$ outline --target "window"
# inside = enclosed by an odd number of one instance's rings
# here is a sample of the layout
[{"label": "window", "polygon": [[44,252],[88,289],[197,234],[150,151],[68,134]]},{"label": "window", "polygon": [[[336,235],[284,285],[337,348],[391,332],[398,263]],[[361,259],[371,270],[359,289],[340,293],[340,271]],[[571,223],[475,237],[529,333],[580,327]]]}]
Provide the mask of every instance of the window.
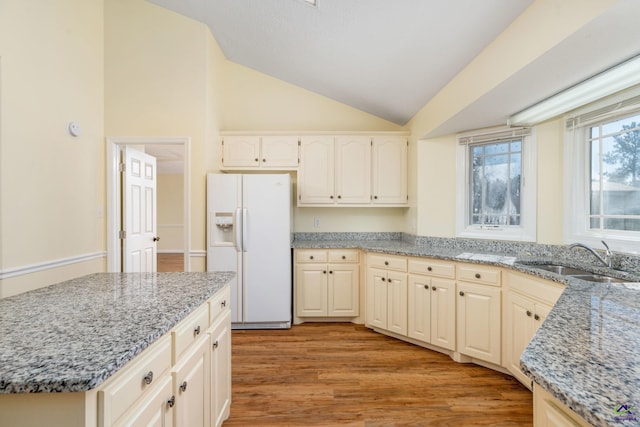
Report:
[{"label": "window", "polygon": [[509,129],[503,128],[480,132],[473,132],[459,136],[458,161],[457,237],[492,238],[503,240],[535,241],[535,152],[533,138],[529,128]]},{"label": "window", "polygon": [[638,252],[638,240],[640,236],[640,87],[631,91],[611,97],[577,111],[566,118],[567,129],[565,140],[565,186],[566,202],[565,209],[567,220],[565,224],[565,242],[577,241],[597,245],[604,238],[618,250]]}]

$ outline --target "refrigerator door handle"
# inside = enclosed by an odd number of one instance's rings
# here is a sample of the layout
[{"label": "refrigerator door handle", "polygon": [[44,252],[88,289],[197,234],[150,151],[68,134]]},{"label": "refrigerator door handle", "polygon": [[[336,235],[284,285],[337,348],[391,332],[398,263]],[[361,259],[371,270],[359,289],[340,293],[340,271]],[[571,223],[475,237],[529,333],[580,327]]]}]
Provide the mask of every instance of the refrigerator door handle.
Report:
[{"label": "refrigerator door handle", "polygon": [[239,252],[243,251],[242,250],[242,237],[241,220],[240,222],[241,216],[241,208],[236,208],[234,221],[235,233],[234,237],[236,249]]},{"label": "refrigerator door handle", "polygon": [[242,235],[242,249],[245,253],[247,250],[247,240],[248,230],[247,225],[248,217],[248,213],[246,208],[242,208],[242,230],[243,228]]}]

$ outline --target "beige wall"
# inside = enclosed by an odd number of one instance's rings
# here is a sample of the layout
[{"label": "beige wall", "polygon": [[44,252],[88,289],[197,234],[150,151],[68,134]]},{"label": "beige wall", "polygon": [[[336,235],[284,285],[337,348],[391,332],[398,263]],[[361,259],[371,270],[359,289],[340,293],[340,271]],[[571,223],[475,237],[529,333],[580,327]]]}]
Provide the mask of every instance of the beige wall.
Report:
[{"label": "beige wall", "polygon": [[[71,0],[45,1],[2,1],[0,17],[0,238],[2,278],[0,282],[0,296],[6,296],[87,273],[104,270],[105,228],[103,94],[103,2],[99,0],[83,1]],[[73,138],[67,131],[69,121],[76,121],[82,127],[82,136]],[[45,274],[37,270],[51,268]]]}]

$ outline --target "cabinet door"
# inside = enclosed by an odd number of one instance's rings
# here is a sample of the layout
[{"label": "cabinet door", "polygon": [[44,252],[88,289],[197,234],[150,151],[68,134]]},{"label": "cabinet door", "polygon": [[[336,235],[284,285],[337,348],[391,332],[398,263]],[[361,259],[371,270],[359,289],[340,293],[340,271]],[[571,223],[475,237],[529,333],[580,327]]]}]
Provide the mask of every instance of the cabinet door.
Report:
[{"label": "cabinet door", "polygon": [[299,204],[334,204],[334,149],[333,138],[329,136],[323,136],[313,137],[310,136],[301,138],[300,152],[300,165],[298,175],[298,198]]},{"label": "cabinet door", "polygon": [[408,336],[415,339],[428,343],[431,341],[431,295],[430,278],[424,276],[414,275],[409,275],[408,282]]},{"label": "cabinet door", "polygon": [[262,168],[271,168],[284,169],[282,168],[295,169],[298,167],[298,136],[263,136],[261,143],[261,156],[260,160]]},{"label": "cabinet door", "polygon": [[210,330],[210,346],[211,352],[210,357],[211,377],[210,375],[211,387],[211,413],[210,417],[212,426],[219,427],[229,416],[231,400],[231,334],[230,329],[231,315],[229,310],[222,317]]},{"label": "cabinet door", "polygon": [[455,350],[456,344],[456,299],[455,295],[456,287],[455,281],[451,280],[436,278],[431,278],[431,343],[438,346],[451,350]]},{"label": "cabinet door", "polygon": [[246,167],[257,168],[260,164],[260,136],[224,136],[222,146],[223,151],[222,158],[222,163],[223,167]]},{"label": "cabinet door", "polygon": [[377,137],[373,138],[372,196],[372,203],[383,205],[387,204],[404,205],[408,204],[407,195],[407,142],[405,137]]},{"label": "cabinet door", "polygon": [[326,264],[298,264],[296,267],[296,315],[302,317],[308,316],[315,317],[327,315],[327,297],[328,273]]},{"label": "cabinet door", "polygon": [[173,408],[175,400],[175,396],[172,397],[172,380],[171,376],[167,374],[156,384],[154,389],[147,395],[122,418],[114,427],[127,426],[166,427],[173,427]]},{"label": "cabinet door", "polygon": [[176,426],[202,427],[210,425],[210,391],[209,338],[202,337],[193,348],[184,355],[173,368],[172,372],[174,392],[176,400],[174,411]]},{"label": "cabinet door", "polygon": [[388,272],[387,284],[388,288],[388,302],[387,329],[398,334],[407,335],[407,275],[402,273]]},{"label": "cabinet door", "polygon": [[339,204],[369,204],[371,200],[371,137],[354,136],[352,137],[340,137],[336,138],[335,152],[335,182],[336,202]]},{"label": "cabinet door", "polygon": [[500,324],[501,313],[500,294],[500,289],[496,287],[459,282],[458,287],[457,312],[457,351],[463,354],[496,364],[500,364],[501,357]]},{"label": "cabinet door", "polygon": [[506,350],[504,354],[505,359],[504,365],[514,376],[517,379],[526,386],[531,389],[532,385],[531,380],[521,372],[519,360],[522,353],[532,337],[534,333],[533,314],[535,306],[532,300],[516,293],[512,292],[508,292],[505,310],[505,346]]},{"label": "cabinet door", "polygon": [[369,268],[367,272],[367,309],[366,316],[368,326],[387,329],[387,315],[388,311],[387,304],[387,273],[383,270]]},{"label": "cabinet door", "polygon": [[359,315],[359,266],[356,264],[330,264],[328,267],[329,273],[328,277],[329,281],[328,286],[328,307],[327,315],[339,317],[354,317]]}]

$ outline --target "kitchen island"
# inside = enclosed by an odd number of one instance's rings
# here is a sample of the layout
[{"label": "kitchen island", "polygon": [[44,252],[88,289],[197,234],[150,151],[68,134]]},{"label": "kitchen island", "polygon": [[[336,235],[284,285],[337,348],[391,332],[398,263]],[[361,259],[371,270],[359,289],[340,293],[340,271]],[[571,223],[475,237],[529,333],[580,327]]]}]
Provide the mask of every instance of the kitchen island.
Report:
[{"label": "kitchen island", "polygon": [[[589,253],[570,251],[568,247],[561,246],[478,241],[459,239],[415,238],[399,235],[384,239],[386,233],[369,238],[370,233],[353,233],[329,235],[307,233],[302,238],[296,237],[292,245],[296,249],[357,249],[362,251],[412,257],[421,257],[467,263],[491,265],[564,284],[566,288],[521,356],[520,363],[522,370],[535,382],[535,386],[545,391],[590,424],[598,426],[640,426],[640,361],[637,350],[640,346],[640,273],[637,257],[619,255],[617,271],[594,264]],[[595,273],[615,275],[624,283],[595,283],[553,273],[536,267],[547,262],[585,268]]]},{"label": "kitchen island", "polygon": [[[98,390],[102,384],[160,341],[175,344],[181,333],[176,327],[189,320],[194,312],[207,312],[202,317],[202,331],[186,334],[205,336],[211,319],[209,306],[220,295],[228,293],[228,283],[235,275],[230,272],[210,273],[97,273],[0,300],[0,425],[11,425],[17,420],[11,410],[23,400],[28,403],[31,413],[37,412],[40,403],[44,411],[78,405],[84,408],[76,415],[77,425],[99,425],[97,412],[106,412],[97,402]],[[165,350],[170,366],[175,366],[179,353],[169,351],[170,345]],[[55,425],[54,413],[47,425]],[[229,305],[225,299],[223,308]]]}]

